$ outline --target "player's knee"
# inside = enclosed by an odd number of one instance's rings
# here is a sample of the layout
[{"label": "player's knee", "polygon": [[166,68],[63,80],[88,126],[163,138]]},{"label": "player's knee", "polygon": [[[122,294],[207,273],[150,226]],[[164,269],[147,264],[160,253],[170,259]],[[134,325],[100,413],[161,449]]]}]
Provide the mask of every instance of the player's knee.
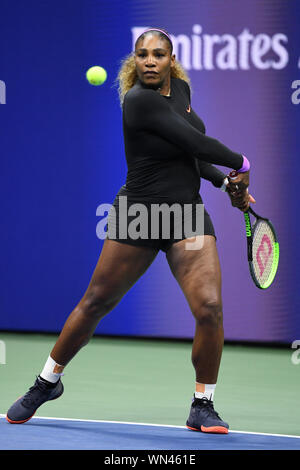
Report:
[{"label": "player's knee", "polygon": [[193,310],[193,313],[196,320],[200,325],[219,326],[222,324],[223,319],[222,308],[222,304],[221,300],[213,296],[209,297],[201,299],[198,303]]},{"label": "player's knee", "polygon": [[89,289],[84,298],[82,303],[83,313],[88,316],[96,317],[100,319],[112,310],[119,301],[120,300],[113,296],[110,290],[104,287],[96,287]]}]

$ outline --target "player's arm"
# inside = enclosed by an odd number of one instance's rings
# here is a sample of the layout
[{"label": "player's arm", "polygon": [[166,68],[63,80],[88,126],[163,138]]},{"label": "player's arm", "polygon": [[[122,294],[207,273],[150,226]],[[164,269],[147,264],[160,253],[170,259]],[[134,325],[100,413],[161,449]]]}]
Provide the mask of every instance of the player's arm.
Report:
[{"label": "player's arm", "polygon": [[204,161],[198,160],[197,161],[200,174],[200,177],[209,181],[216,187],[218,188],[222,188],[226,179],[226,174],[225,174],[217,168],[211,164]]},{"label": "player's arm", "polygon": [[[197,164],[200,173],[200,177],[211,182],[214,186],[223,190],[225,192],[228,182],[227,176],[220,170],[210,163],[201,160],[197,160]],[[180,83],[183,88],[185,93],[186,93],[189,104],[191,105],[191,90],[189,84],[185,80],[181,80]],[[205,130],[197,129],[201,132],[205,134]],[[195,115],[198,120],[197,113]],[[201,127],[204,125],[201,123]],[[194,125],[194,127],[198,127]]]},{"label": "player's arm", "polygon": [[199,159],[206,162],[219,165],[238,170],[242,167],[244,161],[242,154],[234,152],[217,140],[206,135],[197,130],[182,117],[170,108],[165,98],[156,91],[149,89],[141,89],[125,96],[124,107],[123,112],[127,125],[141,131],[146,130],[157,134],[182,149],[188,156]]}]

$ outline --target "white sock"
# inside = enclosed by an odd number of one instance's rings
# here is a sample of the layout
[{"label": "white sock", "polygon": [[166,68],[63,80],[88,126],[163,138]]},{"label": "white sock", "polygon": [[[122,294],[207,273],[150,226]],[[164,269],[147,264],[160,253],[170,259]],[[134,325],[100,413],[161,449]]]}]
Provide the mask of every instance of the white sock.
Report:
[{"label": "white sock", "polygon": [[216,384],[205,384],[205,389],[204,393],[195,391],[195,398],[206,398],[212,401],[213,401],[214,397],[215,387],[216,389]]},{"label": "white sock", "polygon": [[50,355],[49,356],[45,364],[44,368],[40,374],[40,377],[50,382],[55,383],[59,380],[60,376],[63,375],[62,373],[54,372],[54,367],[58,365],[58,369],[62,370],[63,366],[62,366],[58,364],[52,359]]}]

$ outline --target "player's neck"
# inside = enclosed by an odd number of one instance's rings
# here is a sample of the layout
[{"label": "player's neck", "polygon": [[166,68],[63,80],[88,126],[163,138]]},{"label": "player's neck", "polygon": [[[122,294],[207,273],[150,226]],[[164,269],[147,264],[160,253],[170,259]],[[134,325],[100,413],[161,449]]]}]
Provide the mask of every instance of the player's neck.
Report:
[{"label": "player's neck", "polygon": [[159,88],[158,87],[158,92],[162,95],[166,96],[170,96],[171,92],[171,80],[170,76],[163,85]]}]

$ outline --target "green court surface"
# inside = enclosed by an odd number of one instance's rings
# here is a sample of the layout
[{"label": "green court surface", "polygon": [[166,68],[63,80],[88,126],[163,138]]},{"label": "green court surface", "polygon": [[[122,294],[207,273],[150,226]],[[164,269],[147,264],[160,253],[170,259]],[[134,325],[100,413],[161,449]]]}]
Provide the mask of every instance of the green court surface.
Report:
[{"label": "green court surface", "polygon": [[[194,389],[194,372],[190,359],[192,342],[166,341],[100,337],[96,336],[75,357],[66,368],[63,380],[65,391],[62,397],[39,408],[35,416],[41,416],[178,425],[185,425]],[[229,423],[232,430],[295,435],[300,435],[300,409],[298,400],[300,385],[300,365],[293,364],[291,359],[293,350],[289,348],[273,348],[233,345],[225,345],[215,397],[215,407],[223,419]],[[57,335],[0,333],[0,340],[4,341],[6,349],[6,364],[0,364],[1,385],[0,414],[5,414],[10,405],[34,383],[35,376],[39,374],[56,340]]]}]

